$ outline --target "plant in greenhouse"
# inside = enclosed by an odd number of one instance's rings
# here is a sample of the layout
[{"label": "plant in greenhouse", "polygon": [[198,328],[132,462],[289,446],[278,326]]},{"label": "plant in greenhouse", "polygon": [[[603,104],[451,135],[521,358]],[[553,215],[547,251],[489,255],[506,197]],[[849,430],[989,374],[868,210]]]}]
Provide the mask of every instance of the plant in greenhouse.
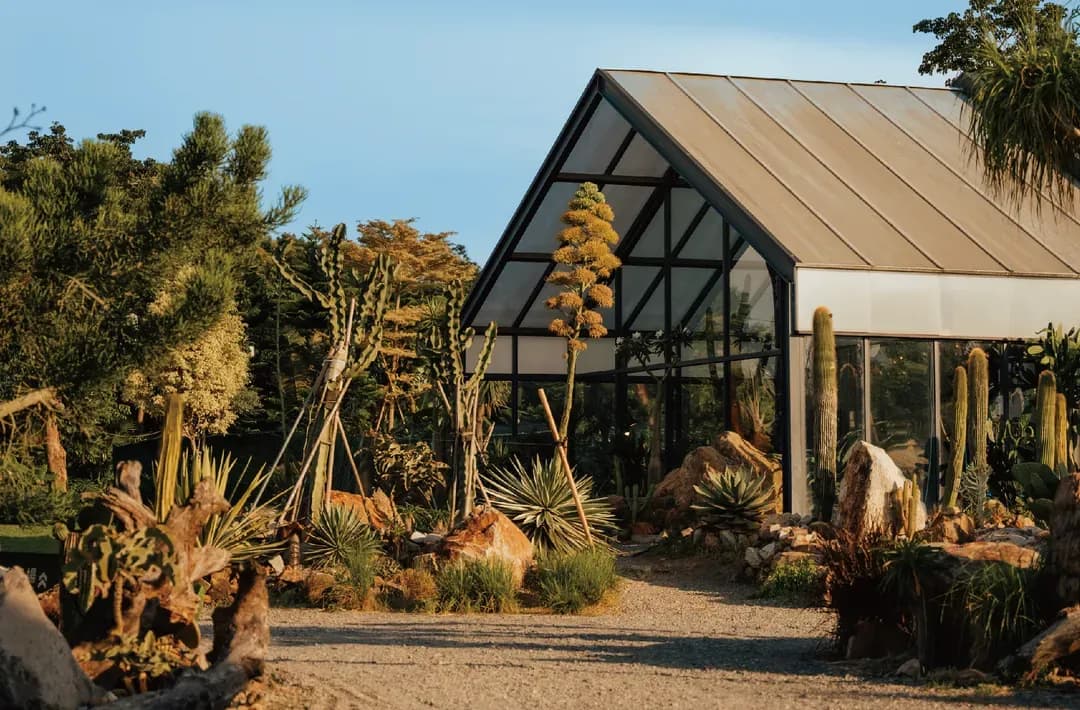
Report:
[{"label": "plant in greenhouse", "polygon": [[836,349],[831,312],[822,306],[813,311],[813,375],[812,382],[814,407],[813,411],[814,423],[813,433],[815,470],[814,477],[815,500],[818,517],[825,520],[831,519],[837,488],[838,398]]},{"label": "plant in greenhouse", "polygon": [[748,467],[729,467],[721,472],[707,465],[706,474],[701,483],[693,487],[698,499],[691,506],[706,523],[717,528],[748,532],[755,531],[767,515],[776,509],[776,493],[770,478],[758,474]]},{"label": "plant in greenhouse", "polygon": [[558,313],[548,326],[553,334],[565,338],[567,371],[565,401],[558,431],[560,442],[565,442],[568,433],[573,402],[576,365],[579,355],[587,347],[584,338],[601,338],[608,332],[599,309],[613,307],[614,293],[605,282],[622,263],[610,250],[620,237],[611,225],[615,215],[597,185],[587,182],[581,185],[568,204],[568,209],[561,217],[566,227],[558,233],[559,246],[551,256],[557,267],[547,279],[548,283],[561,287],[562,291],[545,302],[546,307]]},{"label": "plant in greenhouse", "polygon": [[359,516],[351,506],[334,504],[328,507],[315,525],[306,543],[304,557],[315,566],[348,568],[350,564],[355,566],[360,564],[362,558],[370,558],[382,553],[381,543],[377,535]]},{"label": "plant in greenhouse", "polygon": [[[565,550],[582,549],[588,546],[588,540],[579,518],[571,487],[557,459],[543,460],[536,456],[527,470],[516,457],[509,468],[493,467],[485,477],[485,483],[493,506],[513,520],[530,539],[538,550]],[[603,531],[614,527],[613,511],[605,498],[593,496],[593,479],[587,476],[574,476],[574,480],[590,530]]]}]

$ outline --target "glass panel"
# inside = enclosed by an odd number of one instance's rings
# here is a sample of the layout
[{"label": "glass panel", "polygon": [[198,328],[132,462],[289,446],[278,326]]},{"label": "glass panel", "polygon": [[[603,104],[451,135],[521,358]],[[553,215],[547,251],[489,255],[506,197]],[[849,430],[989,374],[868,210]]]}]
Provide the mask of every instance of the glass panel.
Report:
[{"label": "glass panel", "polygon": [[682,369],[680,400],[681,412],[680,427],[676,437],[680,448],[680,454],[684,455],[696,447],[710,445],[718,434],[725,430],[723,364],[711,364]]},{"label": "glass panel", "polygon": [[775,347],[775,311],[771,277],[765,261],[732,230],[732,244],[731,253],[734,266],[731,273],[730,320],[731,354],[735,354],[757,352]]},{"label": "glass panel", "polygon": [[723,255],[723,219],[714,209],[710,209],[695,229],[689,240],[678,253],[678,257],[690,259],[705,259],[722,261]]},{"label": "glass panel", "polygon": [[545,284],[541,289],[537,297],[529,307],[527,314],[520,324],[523,327],[546,328],[556,313],[545,306],[545,302],[549,297],[558,293],[560,288],[551,284]]},{"label": "glass panel", "polygon": [[630,129],[629,125],[607,101],[602,101],[595,110],[586,127],[561,168],[561,172],[594,173],[604,173]]},{"label": "glass panel", "polygon": [[525,230],[516,248],[517,252],[534,252],[549,253],[557,247],[557,234],[563,227],[561,216],[566,211],[568,203],[579,185],[572,183],[554,183],[548,190]]},{"label": "glass panel", "polygon": [[647,377],[638,377],[626,385],[627,426],[617,437],[618,445],[616,451],[625,485],[644,485],[648,478],[648,471],[650,466],[664,473],[664,412],[662,406],[657,406],[658,389],[654,380]]},{"label": "glass panel", "polygon": [[704,198],[695,190],[688,188],[675,188],[671,190],[672,210],[672,245],[673,249],[683,237],[687,231],[694,218],[704,203]]},{"label": "glass panel", "polygon": [[622,315],[624,321],[629,318],[640,301],[656,274],[660,271],[659,267],[624,266],[619,270],[621,281],[620,292],[617,296],[621,299]]},{"label": "glass panel", "polygon": [[613,463],[616,444],[615,399],[615,387],[614,383],[579,382],[575,384],[576,400],[571,416],[571,430],[574,434],[569,437],[569,454],[577,474],[591,476],[594,481],[594,492],[615,492]]},{"label": "glass panel", "polygon": [[622,185],[607,185],[601,189],[613,211],[615,218],[612,225],[621,240],[637,218],[644,204],[652,192],[654,188]]},{"label": "glass panel", "polygon": [[[652,331],[664,329],[665,323],[665,289],[663,279],[661,279],[647,301],[645,305],[634,320],[628,323],[629,329],[641,331]],[[624,312],[624,317],[629,318],[629,314]]]},{"label": "glass panel", "polygon": [[565,362],[563,358],[565,351],[565,340],[554,336],[520,336],[518,343],[518,370],[520,375],[557,375],[565,373]]},{"label": "glass panel", "polygon": [[664,256],[664,210],[661,204],[638,241],[631,253],[632,256],[645,257],[655,257],[659,258]]},{"label": "glass panel", "polygon": [[871,442],[887,451],[897,465],[909,476],[917,471],[924,476],[930,466],[927,456],[932,430],[930,419],[930,402],[932,394],[930,376],[931,343],[927,341],[907,340],[869,340],[870,370]]},{"label": "glass panel", "polygon": [[782,452],[782,437],[778,435],[777,429],[780,419],[775,379],[776,367],[776,357],[736,361],[731,363],[732,410],[730,428],[764,453]]},{"label": "glass panel", "polygon": [[614,170],[614,174],[624,176],[634,176],[661,177],[669,165],[656,151],[640,134],[636,134]]},{"label": "glass panel", "polygon": [[683,360],[718,357],[724,355],[723,342],[723,277],[715,280],[707,295],[697,308],[695,313],[688,321],[688,326],[693,334],[693,341],[684,348]]},{"label": "glass panel", "polygon": [[710,279],[715,275],[719,273],[719,269],[677,267],[672,269],[672,317],[673,327],[677,327],[682,322],[691,306],[707,287]]},{"label": "glass panel", "polygon": [[502,326],[509,326],[517,316],[532,290],[543,275],[546,265],[542,263],[509,261],[504,265],[484,302],[479,309],[473,325],[483,329],[492,319]]}]

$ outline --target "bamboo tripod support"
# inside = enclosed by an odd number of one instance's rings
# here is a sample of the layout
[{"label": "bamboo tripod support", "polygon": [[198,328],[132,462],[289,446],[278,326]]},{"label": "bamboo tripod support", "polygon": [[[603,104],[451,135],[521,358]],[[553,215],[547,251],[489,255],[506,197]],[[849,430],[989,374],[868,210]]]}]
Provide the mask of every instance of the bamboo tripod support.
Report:
[{"label": "bamboo tripod support", "polygon": [[575,481],[573,477],[571,467],[567,456],[566,441],[559,438],[558,429],[544,390],[540,387],[538,394],[547,419],[550,430],[561,460],[563,469],[567,478],[574,501],[586,538],[587,542],[590,547],[594,544],[589,525]]}]

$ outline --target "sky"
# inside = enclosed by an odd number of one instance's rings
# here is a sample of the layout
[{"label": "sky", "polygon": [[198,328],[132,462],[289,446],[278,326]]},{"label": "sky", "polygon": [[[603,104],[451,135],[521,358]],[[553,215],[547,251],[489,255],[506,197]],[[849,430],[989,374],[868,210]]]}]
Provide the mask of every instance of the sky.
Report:
[{"label": "sky", "polygon": [[631,68],[812,79],[942,85],[945,77],[919,77],[916,66],[934,38],[911,33],[914,22],[966,7],[966,0],[756,0],[592,0],[588,2],[370,1],[187,0],[177,3],[61,0],[46,3],[0,0],[0,27],[11,27],[0,46],[0,106],[47,105],[39,125],[59,121],[78,139],[125,128],[147,130],[135,153],[166,160],[200,110],[220,113],[232,130],[248,123],[267,126],[274,153],[264,199],[273,200],[282,185],[301,184],[311,193],[290,230],[375,219],[416,218],[424,231],[453,231],[475,261],[484,263],[596,67]]}]

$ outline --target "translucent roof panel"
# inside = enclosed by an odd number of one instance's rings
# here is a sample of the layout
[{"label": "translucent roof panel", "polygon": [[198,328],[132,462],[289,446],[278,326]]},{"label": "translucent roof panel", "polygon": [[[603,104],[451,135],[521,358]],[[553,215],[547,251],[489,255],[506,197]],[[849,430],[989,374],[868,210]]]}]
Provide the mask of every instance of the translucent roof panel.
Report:
[{"label": "translucent roof panel", "polygon": [[562,172],[583,173],[604,173],[613,159],[619,147],[630,131],[630,126],[607,101],[600,101],[586,127],[562,166]]},{"label": "translucent roof panel", "polygon": [[606,185],[601,189],[615,216],[613,227],[621,238],[625,237],[627,231],[637,218],[642,208],[654,189],[650,187],[619,185]]},{"label": "translucent roof panel", "polygon": [[706,288],[711,277],[719,271],[719,269],[702,268],[689,268],[677,267],[672,270],[672,312],[673,326],[680,323],[696,300]]},{"label": "translucent roof panel", "polygon": [[704,259],[721,261],[723,257],[723,219],[715,209],[709,209],[694,230],[688,241],[684,245],[677,255],[679,258],[694,259]]},{"label": "translucent roof panel", "polygon": [[530,262],[508,262],[504,266],[482,306],[473,320],[473,324],[484,325],[493,320],[503,327],[510,325],[525,306],[525,302],[530,294],[545,272],[546,264]]},{"label": "translucent roof panel", "polygon": [[672,213],[671,221],[672,231],[672,249],[676,246],[691,225],[693,220],[704,204],[704,198],[695,190],[691,188],[676,188],[671,191]]},{"label": "translucent roof panel", "polygon": [[547,191],[535,213],[525,229],[516,247],[516,252],[551,252],[557,245],[556,236],[563,227],[561,217],[578,186],[572,183],[554,183]]},{"label": "translucent roof panel", "polygon": [[523,327],[534,328],[546,328],[554,316],[554,312],[545,306],[545,302],[549,297],[558,293],[560,289],[552,284],[545,284],[542,288],[532,304],[521,304],[529,309],[522,321],[520,325]]},{"label": "translucent roof panel", "polygon": [[623,176],[634,176],[661,177],[668,167],[667,161],[639,134],[635,135],[614,170],[612,174]]},{"label": "translucent roof panel", "polygon": [[[659,283],[633,321],[626,324],[627,329],[640,331],[649,331],[663,329],[665,324],[665,292],[663,280]],[[629,318],[630,314],[624,314],[624,318]]]}]

